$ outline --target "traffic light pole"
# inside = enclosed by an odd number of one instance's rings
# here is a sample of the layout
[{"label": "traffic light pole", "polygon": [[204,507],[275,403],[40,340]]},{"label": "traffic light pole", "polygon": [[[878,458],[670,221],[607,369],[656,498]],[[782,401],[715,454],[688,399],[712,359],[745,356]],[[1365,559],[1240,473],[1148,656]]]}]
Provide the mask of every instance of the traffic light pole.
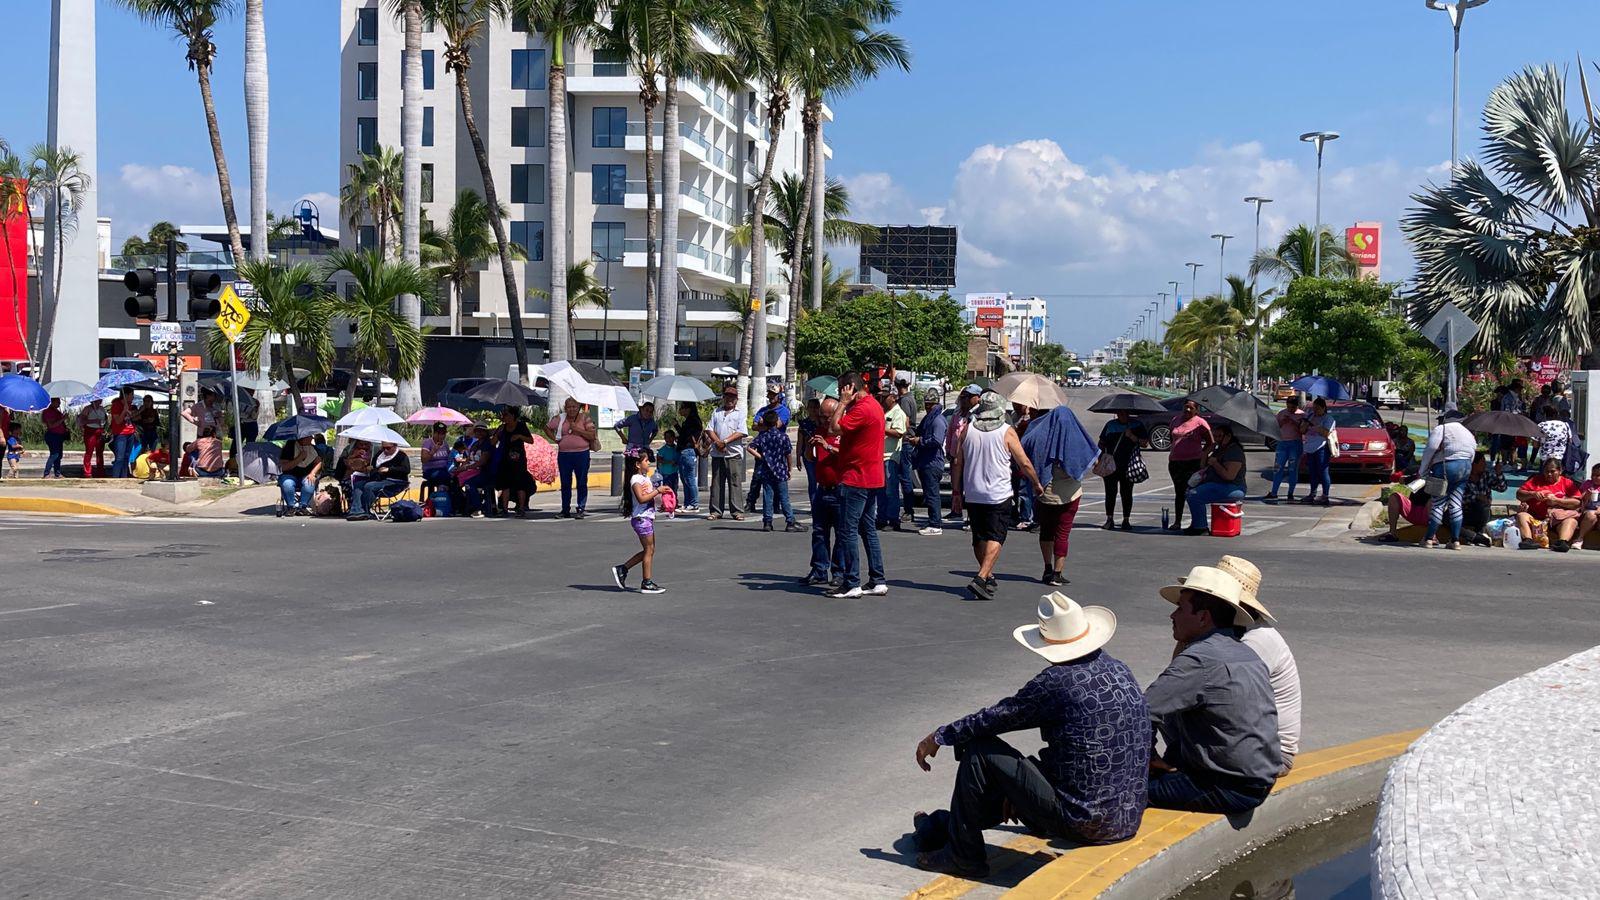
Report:
[{"label": "traffic light pole", "polygon": [[[181,430],[179,414],[179,395],[181,391],[181,379],[178,372],[180,362],[178,354],[169,351],[167,362],[167,369],[169,384],[168,415],[168,449],[167,482],[177,482],[182,453],[181,446]],[[169,238],[167,246],[168,292],[167,322],[177,322],[177,259],[176,238]]]}]

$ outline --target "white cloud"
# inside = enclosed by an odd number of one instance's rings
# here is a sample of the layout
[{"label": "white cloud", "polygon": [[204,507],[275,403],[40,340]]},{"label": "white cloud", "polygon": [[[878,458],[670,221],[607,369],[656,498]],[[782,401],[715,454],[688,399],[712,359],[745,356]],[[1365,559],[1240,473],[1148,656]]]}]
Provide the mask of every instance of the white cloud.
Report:
[{"label": "white cloud", "polygon": [[[1226,273],[1243,272],[1252,249],[1254,218],[1245,195],[1273,197],[1262,213],[1262,244],[1269,244],[1288,227],[1315,219],[1315,158],[1274,158],[1258,143],[1204,146],[1185,166],[1160,170],[1136,170],[1113,159],[1082,163],[1051,140],[1029,140],[1007,145],[980,145],[957,168],[946,197],[914,197],[886,173],[868,173],[845,179],[852,192],[853,215],[867,221],[955,224],[961,229],[958,290],[1009,290],[1017,293],[1091,295],[1051,299],[1053,337],[1074,347],[1088,350],[1116,334],[1174,278],[1188,296],[1186,261],[1203,262],[1197,288],[1203,293],[1216,290],[1218,242],[1208,236],[1218,232],[1235,235],[1228,245]],[[1323,223],[1337,230],[1359,219],[1385,223],[1384,276],[1393,281],[1410,275],[1411,261],[1397,225],[1410,193],[1447,173],[1449,164],[1412,169],[1389,160],[1339,167],[1330,159],[1323,172]]]}]

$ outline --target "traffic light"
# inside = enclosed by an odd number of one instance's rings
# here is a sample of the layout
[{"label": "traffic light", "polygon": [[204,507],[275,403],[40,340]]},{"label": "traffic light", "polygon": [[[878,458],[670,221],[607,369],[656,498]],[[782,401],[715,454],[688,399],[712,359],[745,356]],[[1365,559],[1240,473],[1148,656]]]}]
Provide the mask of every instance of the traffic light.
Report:
[{"label": "traffic light", "polygon": [[153,268],[141,268],[125,272],[124,285],[134,294],[125,300],[124,308],[128,315],[136,319],[154,319],[156,312],[156,274]]},{"label": "traffic light", "polygon": [[219,299],[209,296],[220,289],[220,276],[215,272],[191,271],[188,275],[189,307],[190,320],[196,321],[215,318],[220,311]]}]

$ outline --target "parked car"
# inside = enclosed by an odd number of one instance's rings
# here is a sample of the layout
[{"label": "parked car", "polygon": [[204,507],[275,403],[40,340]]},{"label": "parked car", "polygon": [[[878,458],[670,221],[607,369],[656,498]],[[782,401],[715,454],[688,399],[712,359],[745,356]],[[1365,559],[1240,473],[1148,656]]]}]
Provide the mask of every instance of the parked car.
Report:
[{"label": "parked car", "polygon": [[151,381],[159,381],[164,377],[151,360],[138,357],[109,357],[101,360],[102,374],[116,370],[133,370],[141,372]]},{"label": "parked car", "polygon": [[[1170,424],[1172,420],[1183,408],[1186,399],[1180,396],[1161,401],[1161,405],[1169,411],[1164,413],[1149,413],[1138,418],[1150,435],[1152,449],[1164,452],[1170,450],[1173,442]],[[1277,442],[1276,437],[1245,430],[1235,425],[1235,436],[1244,444],[1262,444],[1268,449],[1275,449]],[[1209,411],[1202,409],[1201,416],[1213,425],[1221,420]]]},{"label": "parked car", "polygon": [[360,373],[363,380],[374,379],[378,385],[378,397],[382,405],[393,406],[397,400],[397,382],[390,376],[378,373],[372,370],[364,369]]},{"label": "parked car", "polygon": [[1395,454],[1394,444],[1385,429],[1383,418],[1376,407],[1364,401],[1329,401],[1327,410],[1335,422],[1340,456],[1331,460],[1330,470],[1338,472],[1374,475],[1387,482],[1394,470]]},{"label": "parked car", "polygon": [[[302,381],[300,388],[302,392],[319,392],[341,397],[352,376],[351,370],[335,367],[321,384],[311,384],[308,379]],[[370,374],[364,372],[355,379],[354,397],[368,404],[373,403],[379,395],[379,382]]]},{"label": "parked car", "polygon": [[1276,383],[1272,389],[1272,399],[1276,402],[1285,402],[1290,399],[1298,396],[1298,392],[1287,383]]}]

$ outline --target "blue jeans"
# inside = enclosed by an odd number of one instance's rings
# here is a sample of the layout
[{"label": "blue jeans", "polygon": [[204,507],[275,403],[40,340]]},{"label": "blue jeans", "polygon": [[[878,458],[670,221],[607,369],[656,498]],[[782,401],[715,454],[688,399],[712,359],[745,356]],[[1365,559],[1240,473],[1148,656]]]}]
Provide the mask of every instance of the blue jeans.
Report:
[{"label": "blue jeans", "polygon": [[287,474],[280,474],[278,480],[283,504],[288,508],[310,508],[315,488],[313,481],[309,476],[300,478]]},{"label": "blue jeans", "polygon": [[942,457],[936,457],[933,461],[925,464],[918,468],[918,474],[928,512],[928,527],[942,528],[942,494],[941,481],[944,471],[944,462]]},{"label": "blue jeans", "polygon": [[572,508],[573,481],[576,481],[577,509],[581,511],[586,507],[590,461],[590,454],[588,450],[558,452],[558,469],[560,482],[561,510],[563,514],[571,514]]},{"label": "blue jeans", "polygon": [[1013,479],[1014,494],[1017,498],[1018,510],[1018,522],[1024,524],[1032,523],[1034,519],[1034,498],[1032,485],[1024,479]]},{"label": "blue jeans", "polygon": [[353,487],[349,515],[365,515],[375,499],[381,496],[391,496],[399,494],[405,489],[407,482],[402,480],[381,478],[361,481]]},{"label": "blue jeans", "polygon": [[1187,500],[1191,517],[1191,527],[1205,528],[1209,526],[1208,506],[1213,503],[1243,500],[1245,491],[1231,482],[1207,482],[1188,491]]},{"label": "blue jeans", "polygon": [[1303,453],[1303,440],[1280,440],[1276,447],[1273,483],[1270,491],[1271,495],[1276,495],[1282,482],[1286,477],[1288,481],[1288,497],[1292,498],[1294,491],[1298,484],[1298,474],[1299,462]]},{"label": "blue jeans", "polygon": [[1464,486],[1469,476],[1472,462],[1469,458],[1441,462],[1433,464],[1429,476],[1446,479],[1447,489],[1444,495],[1430,500],[1428,526],[1425,533],[1425,540],[1433,539],[1442,524],[1448,520],[1451,541],[1459,541],[1463,520],[1463,506]]},{"label": "blue jeans", "polygon": [[816,481],[815,468],[815,461],[810,459],[804,459],[803,463],[807,478],[807,487],[808,499],[811,504],[815,505],[818,488]]},{"label": "blue jeans", "polygon": [[812,536],[811,575],[821,579],[842,578],[844,573],[843,552],[844,543],[841,528],[842,508],[841,487],[817,487],[812,505]]},{"label": "blue jeans", "polygon": [[774,506],[781,511],[788,525],[795,525],[795,514],[790,501],[788,480],[779,480],[763,479],[761,502],[763,523],[772,523]]},{"label": "blue jeans", "polygon": [[43,436],[48,449],[47,457],[44,469],[44,477],[49,477],[53,474],[59,477],[62,473],[62,462],[66,435],[47,432]]},{"label": "blue jeans", "polygon": [[901,489],[902,510],[911,510],[915,508],[915,487],[917,483],[916,472],[914,464],[915,448],[903,443],[897,457],[899,464],[898,472]]},{"label": "blue jeans", "polygon": [[112,478],[122,478],[129,477],[131,466],[130,456],[137,439],[135,434],[119,434],[114,436],[112,441],[113,453]]},{"label": "blue jeans", "polygon": [[[486,505],[492,513],[494,505],[493,498],[494,473],[489,470],[481,470],[478,474],[461,483],[466,501],[466,513],[484,511]],[[489,495],[490,502],[485,504],[485,494]]]},{"label": "blue jeans", "polygon": [[900,466],[897,460],[892,457],[883,463],[885,478],[885,485],[878,493],[876,524],[882,525],[897,524],[899,520],[901,499],[900,484]]},{"label": "blue jeans", "polygon": [[697,506],[699,497],[698,474],[698,460],[697,451],[690,449],[680,450],[679,456],[678,467],[682,488],[680,499],[680,506]]},{"label": "blue jeans", "polygon": [[1226,783],[1206,776],[1180,772],[1151,773],[1147,784],[1148,806],[1154,808],[1221,814],[1230,814],[1248,811],[1260,805],[1269,794],[1272,787],[1232,782]]},{"label": "blue jeans", "polygon": [[1326,445],[1317,450],[1305,452],[1304,457],[1307,463],[1309,488],[1307,498],[1314,497],[1318,486],[1322,487],[1324,500],[1328,498],[1331,487],[1331,475],[1330,468],[1331,458],[1328,446]]},{"label": "blue jeans", "polygon": [[884,565],[877,531],[875,526],[877,501],[882,490],[844,485],[840,487],[842,510],[838,541],[843,547],[844,587],[848,589],[861,586],[860,557],[857,540],[866,548],[868,576],[872,584],[885,581]]}]

